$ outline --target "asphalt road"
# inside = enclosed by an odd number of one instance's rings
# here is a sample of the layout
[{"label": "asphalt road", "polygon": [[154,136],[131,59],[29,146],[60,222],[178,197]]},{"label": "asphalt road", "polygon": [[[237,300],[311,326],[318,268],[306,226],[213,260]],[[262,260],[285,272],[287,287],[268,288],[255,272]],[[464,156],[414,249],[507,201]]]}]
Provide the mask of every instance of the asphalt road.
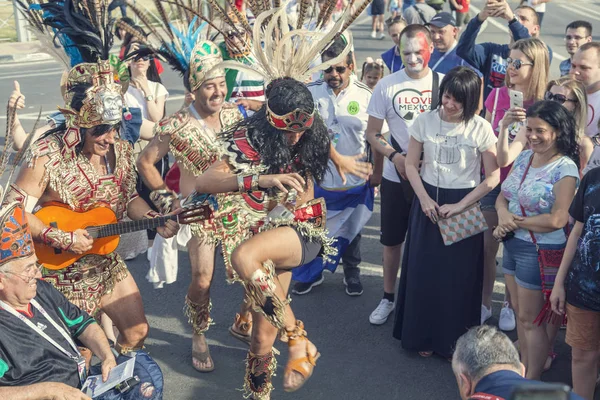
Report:
[{"label": "asphalt road", "polygon": [[[281,378],[287,357],[284,344],[277,344],[281,351],[273,399],[343,399],[347,400],[382,399],[458,399],[454,378],[448,361],[435,357],[427,359],[402,351],[399,342],[391,337],[392,321],[378,328],[369,324],[368,316],[380,300],[382,292],[381,247],[378,241],[379,223],[379,208],[377,204],[375,212],[363,232],[362,264],[364,295],[350,299],[344,292],[341,274],[326,275],[325,283],[303,297],[294,296],[292,305],[297,316],[305,322],[309,337],[318,347],[322,355],[312,378],[299,392],[290,394],[283,392]],[[222,262],[217,267],[212,292],[214,325],[207,334],[217,369],[209,374],[200,374],[193,369],[190,362],[191,331],[182,312],[183,302],[190,276],[187,254],[180,255],[181,266],[177,282],[156,290],[144,279],[149,265],[143,255],[128,263],[142,293],[151,330],[146,343],[149,351],[162,367],[166,381],[165,399],[240,399],[246,349],[243,344],[230,336],[226,330],[232,322],[242,296],[241,287],[225,284]],[[7,97],[12,89],[12,81],[18,79],[27,100],[27,109],[20,113],[25,127],[32,126],[40,106],[47,112],[53,111],[61,102],[58,85],[62,69],[56,62],[0,66],[0,94]],[[554,50],[555,58],[552,64],[552,76],[558,76],[558,62],[567,56],[563,39],[565,24],[577,19],[589,19],[600,34],[600,2],[580,1],[552,1],[545,16],[542,37]],[[374,40],[369,38],[370,28],[362,17],[354,28],[356,56],[359,65],[368,56],[375,57],[392,46],[390,39]],[[556,350],[559,355],[550,372],[544,374],[544,380],[570,383],[570,348],[563,343],[565,333],[561,332]],[[163,75],[163,82],[172,96],[167,104],[169,114],[176,111],[181,104],[183,92],[180,77],[168,70]],[[505,21],[489,22],[478,40],[502,42],[508,40]],[[488,323],[496,323],[502,299],[503,280],[499,277],[494,300],[494,316]],[[473,0],[473,6],[481,8],[482,0]]]}]

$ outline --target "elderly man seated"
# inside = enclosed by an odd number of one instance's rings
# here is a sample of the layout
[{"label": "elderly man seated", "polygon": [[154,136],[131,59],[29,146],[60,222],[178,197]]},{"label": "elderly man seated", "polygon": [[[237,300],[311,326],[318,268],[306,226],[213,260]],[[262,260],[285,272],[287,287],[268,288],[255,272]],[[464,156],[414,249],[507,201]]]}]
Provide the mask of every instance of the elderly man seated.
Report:
[{"label": "elderly man seated", "polygon": [[[510,399],[515,388],[525,385],[551,386],[543,382],[529,380],[525,378],[525,367],[520,361],[518,351],[509,338],[494,326],[483,325],[472,328],[458,339],[452,361],[452,368],[456,378],[462,400],[475,399],[491,399],[495,400]],[[569,392],[569,400],[583,400],[580,396]]]},{"label": "elderly man seated", "polygon": [[[13,203],[0,210],[0,399],[20,400],[51,399],[79,400],[90,399],[79,390],[86,378],[85,360],[78,349],[76,341],[88,348],[102,361],[101,366],[93,366],[90,374],[102,374],[104,381],[108,378],[109,373],[118,363],[128,361],[129,357],[121,356],[116,360],[105,335],[93,318],[70,302],[50,284],[41,280],[41,275],[24,209],[19,203]],[[163,382],[160,368],[145,352],[136,352],[134,373],[141,382],[123,394],[113,389],[96,398],[106,400],[161,399]]]}]

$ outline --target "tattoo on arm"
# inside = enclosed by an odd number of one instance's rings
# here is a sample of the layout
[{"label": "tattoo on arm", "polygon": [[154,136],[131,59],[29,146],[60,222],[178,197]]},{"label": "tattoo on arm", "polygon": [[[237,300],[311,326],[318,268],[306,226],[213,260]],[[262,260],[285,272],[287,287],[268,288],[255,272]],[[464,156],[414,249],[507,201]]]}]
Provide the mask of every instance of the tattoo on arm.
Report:
[{"label": "tattoo on arm", "polygon": [[376,133],[375,136],[377,139],[378,143],[385,147],[392,147],[386,139],[382,133]]}]

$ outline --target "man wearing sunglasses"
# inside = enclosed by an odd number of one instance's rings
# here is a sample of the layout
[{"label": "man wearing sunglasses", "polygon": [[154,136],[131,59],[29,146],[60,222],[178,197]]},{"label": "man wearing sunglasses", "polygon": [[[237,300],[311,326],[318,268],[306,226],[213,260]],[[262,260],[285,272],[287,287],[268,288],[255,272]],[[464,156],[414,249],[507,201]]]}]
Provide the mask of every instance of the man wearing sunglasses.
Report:
[{"label": "man wearing sunglasses", "polygon": [[569,58],[561,62],[559,67],[561,76],[568,75],[570,72],[571,66],[571,62],[575,53],[581,45],[592,41],[592,25],[586,21],[579,20],[571,22],[567,25],[565,33],[565,41],[566,49],[569,55]]},{"label": "man wearing sunglasses", "polygon": [[[336,238],[336,245],[343,265],[345,290],[348,296],[360,296],[363,292],[359,267],[361,261],[360,246],[360,232],[371,216],[374,196],[373,185],[378,185],[378,181],[368,181],[358,176],[340,174],[336,168],[334,162],[329,160],[329,169],[320,185],[315,185],[315,196],[324,198],[327,206],[327,227],[330,235]],[[372,92],[366,85],[359,81],[354,73],[353,55],[351,51],[343,61],[333,65],[324,71],[323,79],[308,85],[321,116],[326,124],[332,145],[339,154],[346,156],[358,155],[357,159],[363,158],[367,150],[365,131],[368,119],[367,109]],[[307,294],[313,287],[322,283],[324,266],[322,260],[318,258],[311,262],[293,270],[293,277],[297,282],[291,291],[297,295]],[[340,38],[321,54],[321,59],[325,62],[339,56],[346,46],[345,42]],[[324,267],[331,271],[336,270],[340,257],[333,262],[328,262]],[[381,171],[383,159],[379,156],[379,166]]]},{"label": "man wearing sunglasses", "polygon": [[572,58],[571,67],[571,74],[579,81],[585,84],[588,101],[588,124],[585,130],[586,136],[593,137],[598,134],[598,124],[600,117],[600,42],[590,42],[581,45]]},{"label": "man wearing sunglasses", "polygon": [[[100,374],[105,382],[110,372],[118,363],[128,361],[130,357],[122,356],[116,359],[103,331],[88,314],[71,303],[49,283],[42,280],[41,267],[37,262],[31,233],[24,208],[20,203],[14,202],[0,209],[0,312],[0,399],[33,400],[55,398],[79,400],[91,399],[80,390],[87,375]],[[159,367],[144,351],[136,353],[134,372],[143,382],[125,394],[120,394],[114,389],[99,397],[93,398],[117,400],[157,399],[162,398],[163,377]],[[92,367],[88,374],[85,357],[81,353],[78,344],[82,344],[93,351],[102,363]],[[142,388],[149,395],[143,397]]]}]

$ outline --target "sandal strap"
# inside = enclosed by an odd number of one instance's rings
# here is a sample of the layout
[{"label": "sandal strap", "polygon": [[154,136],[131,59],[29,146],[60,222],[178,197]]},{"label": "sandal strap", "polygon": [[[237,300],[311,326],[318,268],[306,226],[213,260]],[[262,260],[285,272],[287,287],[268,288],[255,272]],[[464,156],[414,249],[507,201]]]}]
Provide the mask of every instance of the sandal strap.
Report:
[{"label": "sandal strap", "polygon": [[291,346],[295,343],[300,340],[304,341],[306,344],[305,350],[306,356],[300,358],[289,360],[286,366],[285,371],[286,374],[292,371],[299,372],[305,380],[310,376],[311,372],[302,365],[305,363],[309,363],[314,368],[316,365],[318,351],[316,351],[314,355],[309,352],[309,347],[310,341],[305,336],[295,339],[290,339],[287,346]]}]

